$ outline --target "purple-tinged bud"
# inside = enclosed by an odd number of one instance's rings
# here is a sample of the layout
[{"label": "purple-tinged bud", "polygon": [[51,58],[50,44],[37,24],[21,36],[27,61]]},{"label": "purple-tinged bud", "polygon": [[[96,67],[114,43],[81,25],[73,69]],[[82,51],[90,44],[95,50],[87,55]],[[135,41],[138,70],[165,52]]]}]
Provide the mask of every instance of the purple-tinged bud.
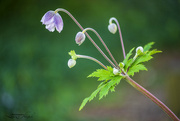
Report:
[{"label": "purple-tinged bud", "polygon": [[50,32],[54,32],[55,28],[59,33],[62,31],[63,27],[63,21],[60,15],[58,15],[60,14],[54,11],[49,11],[46,13],[45,14],[42,18],[41,20],[42,24],[46,25],[46,30],[47,28]]},{"label": "purple-tinged bud", "polygon": [[71,68],[75,66],[76,65],[76,61],[72,59],[69,59],[68,62],[68,67]]},{"label": "purple-tinged bud", "polygon": [[86,37],[84,33],[82,32],[78,32],[76,35],[75,40],[77,45],[78,43],[79,47],[84,41]]},{"label": "purple-tinged bud", "polygon": [[112,23],[108,25],[108,29],[111,33],[115,34],[117,30],[117,28],[116,24]]}]

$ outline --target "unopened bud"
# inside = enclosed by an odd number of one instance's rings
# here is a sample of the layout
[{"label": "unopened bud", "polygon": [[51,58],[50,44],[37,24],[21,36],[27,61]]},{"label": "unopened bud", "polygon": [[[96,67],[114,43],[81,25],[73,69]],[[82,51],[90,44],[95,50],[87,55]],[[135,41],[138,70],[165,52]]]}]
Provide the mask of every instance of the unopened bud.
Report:
[{"label": "unopened bud", "polygon": [[119,70],[115,68],[113,68],[113,73],[114,75],[118,75],[119,74]]},{"label": "unopened bud", "polygon": [[119,67],[122,68],[124,67],[124,63],[122,61],[120,64],[119,62]]},{"label": "unopened bud", "polygon": [[85,35],[83,32],[78,32],[76,35],[75,40],[78,45],[81,45],[84,41],[86,36]]},{"label": "unopened bud", "polygon": [[140,46],[136,48],[136,52],[139,56],[139,54],[143,53],[143,47]]},{"label": "unopened bud", "polygon": [[111,33],[115,34],[117,30],[117,28],[116,24],[112,23],[108,25],[108,29]]},{"label": "unopened bud", "polygon": [[69,59],[68,62],[68,67],[71,68],[75,66],[76,65],[76,61],[72,59]]}]

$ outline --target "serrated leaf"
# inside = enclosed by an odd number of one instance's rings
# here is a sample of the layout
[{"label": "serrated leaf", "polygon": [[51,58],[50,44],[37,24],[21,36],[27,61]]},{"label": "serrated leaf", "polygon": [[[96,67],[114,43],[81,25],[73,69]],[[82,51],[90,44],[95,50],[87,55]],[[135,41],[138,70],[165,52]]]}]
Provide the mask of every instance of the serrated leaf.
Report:
[{"label": "serrated leaf", "polygon": [[132,54],[132,52],[134,49],[133,47],[126,56],[126,57],[123,62],[125,64],[125,66],[128,60]]},{"label": "serrated leaf", "polygon": [[134,59],[129,59],[126,64],[124,68],[125,72],[127,71],[127,70],[131,65],[134,61]]},{"label": "serrated leaf", "polygon": [[145,52],[152,48],[152,46],[154,43],[155,42],[151,42],[147,44],[144,46],[143,52],[144,51]]},{"label": "serrated leaf", "polygon": [[98,77],[99,78],[98,81],[108,80],[112,79],[113,74],[112,71],[113,71],[112,67],[109,67],[108,65],[107,70],[103,69],[98,69],[87,77]]},{"label": "serrated leaf", "polygon": [[90,94],[89,101],[90,101],[94,99],[98,93],[102,88],[103,87],[105,86],[103,85],[99,86],[98,87],[91,95]]},{"label": "serrated leaf", "polygon": [[89,99],[89,97],[88,97],[84,99],[79,109],[79,111],[82,110],[83,107],[85,106]]},{"label": "serrated leaf", "polygon": [[132,65],[133,66],[138,64],[144,62],[148,61],[153,58],[152,56],[148,54],[143,54],[145,55],[140,56],[136,59]]},{"label": "serrated leaf", "polygon": [[158,53],[159,53],[163,52],[156,49],[154,49],[150,51],[149,50],[148,54],[151,55]]},{"label": "serrated leaf", "polygon": [[103,86],[99,93],[99,100],[103,98],[104,95],[105,97],[108,93],[110,89],[114,89],[114,88],[118,83],[119,85],[119,83],[122,78],[122,76],[117,76],[115,77],[104,85]]},{"label": "serrated leaf", "polygon": [[111,92],[115,92],[115,86],[111,86],[113,87],[110,87]]},{"label": "serrated leaf", "polygon": [[139,72],[141,70],[146,70],[147,72],[147,68],[142,64],[139,64],[135,65],[129,68],[128,74],[129,76],[132,75],[133,76],[135,72]]},{"label": "serrated leaf", "polygon": [[88,97],[84,99],[79,109],[79,111],[85,106],[88,101],[90,102],[92,100],[96,97],[98,93],[102,88],[104,86],[103,83],[100,83],[100,84],[96,90]]}]

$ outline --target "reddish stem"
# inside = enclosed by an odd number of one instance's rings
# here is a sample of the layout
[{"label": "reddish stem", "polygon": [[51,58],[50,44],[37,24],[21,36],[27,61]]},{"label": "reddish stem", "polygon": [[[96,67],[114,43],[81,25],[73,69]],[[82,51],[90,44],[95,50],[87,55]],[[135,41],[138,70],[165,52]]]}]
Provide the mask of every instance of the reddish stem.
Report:
[{"label": "reddish stem", "polygon": [[126,81],[136,89],[142,93],[142,94],[146,96],[159,106],[163,111],[167,113],[167,115],[173,119],[175,121],[180,121],[180,120],[167,106],[152,94],[140,85],[137,83],[127,75],[126,78],[127,80]]}]

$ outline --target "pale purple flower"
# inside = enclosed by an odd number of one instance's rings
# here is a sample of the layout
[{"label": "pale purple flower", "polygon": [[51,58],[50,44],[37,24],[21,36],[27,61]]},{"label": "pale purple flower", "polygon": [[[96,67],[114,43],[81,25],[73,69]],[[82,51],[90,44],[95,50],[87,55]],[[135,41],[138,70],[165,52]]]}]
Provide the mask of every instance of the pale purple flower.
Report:
[{"label": "pale purple flower", "polygon": [[42,24],[46,25],[46,30],[47,28],[50,32],[54,32],[54,31],[56,27],[56,30],[60,33],[62,31],[63,27],[63,21],[61,17],[58,12],[52,11],[51,10],[46,13],[45,14],[42,18],[41,20]]}]

